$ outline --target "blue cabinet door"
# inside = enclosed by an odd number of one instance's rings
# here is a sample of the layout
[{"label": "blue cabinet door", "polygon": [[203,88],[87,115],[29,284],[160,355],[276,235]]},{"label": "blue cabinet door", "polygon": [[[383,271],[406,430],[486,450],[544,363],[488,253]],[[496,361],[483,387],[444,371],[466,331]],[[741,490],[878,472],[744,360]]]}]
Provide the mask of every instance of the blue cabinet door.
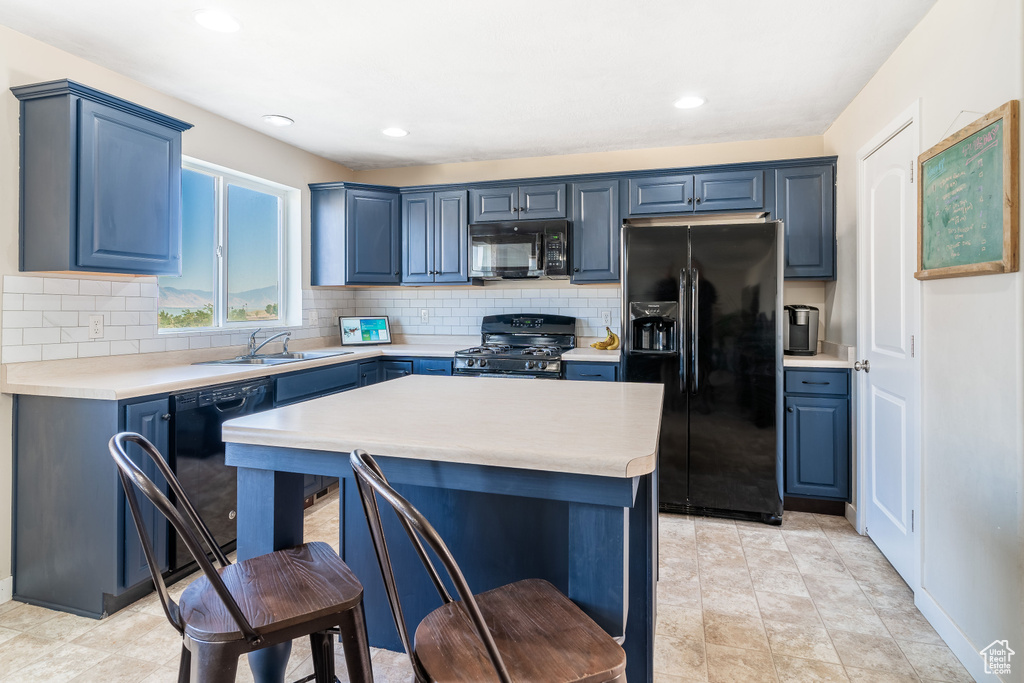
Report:
[{"label": "blue cabinet door", "polygon": [[785,401],[786,417],[786,493],[790,495],[849,500],[850,445],[849,438],[849,397],[787,396]]},{"label": "blue cabinet door", "polygon": [[519,186],[509,186],[479,189],[470,189],[469,194],[471,209],[471,223],[483,222],[515,220],[519,217]]},{"label": "blue cabinet door", "polygon": [[359,363],[359,380],[358,387],[364,387],[377,383],[379,380],[379,365],[377,359],[370,361],[363,361]]},{"label": "blue cabinet door", "polygon": [[[124,423],[126,431],[138,432],[152,442],[165,458],[169,449],[169,399],[165,398],[125,405]],[[149,568],[127,500],[123,500],[122,510],[123,540],[122,545],[123,555],[121,586],[127,588],[151,578]],[[168,569],[168,534],[169,524],[166,519],[141,493],[137,493],[143,521],[162,571]],[[157,471],[155,463],[135,444],[128,444],[127,454],[166,495],[167,489],[164,479]]]},{"label": "blue cabinet door", "polygon": [[762,209],[764,206],[764,170],[754,170],[750,171],[714,172],[694,175],[694,211]]},{"label": "blue cabinet door", "polygon": [[629,215],[692,212],[694,203],[693,184],[693,174],[658,176],[646,178],[634,178],[629,180]]},{"label": "blue cabinet door", "polygon": [[434,194],[430,192],[402,195],[402,247],[403,255],[402,282],[412,284],[434,282],[435,260],[435,227]]},{"label": "blue cabinet door", "polygon": [[621,222],[619,204],[619,183],[616,179],[572,184],[573,205],[572,264],[572,283],[617,282],[620,276],[620,238]]},{"label": "blue cabinet door", "polygon": [[562,183],[550,183],[546,184],[525,185],[519,187],[519,219],[557,219],[566,217],[566,185]]},{"label": "blue cabinet door", "polygon": [[413,374],[413,361],[395,360],[389,360],[387,361],[381,361],[379,365],[379,373],[381,381],[386,381]]},{"label": "blue cabinet door", "polygon": [[469,250],[467,193],[464,189],[433,193],[433,257],[432,266],[434,283],[465,283],[469,281]]},{"label": "blue cabinet door", "polygon": [[834,167],[830,165],[818,165],[805,167],[776,169],[776,217],[784,222],[785,237],[784,256],[784,278],[791,279],[833,280],[836,276],[835,261]]},{"label": "blue cabinet door", "polygon": [[180,132],[103,104],[79,99],[78,172],[77,265],[80,269],[137,274],[181,275],[180,167],[181,153]]},{"label": "blue cabinet door", "polygon": [[345,223],[347,258],[347,284],[399,284],[401,279],[401,238],[400,197],[397,192],[359,189],[348,189],[346,199],[346,218]]}]

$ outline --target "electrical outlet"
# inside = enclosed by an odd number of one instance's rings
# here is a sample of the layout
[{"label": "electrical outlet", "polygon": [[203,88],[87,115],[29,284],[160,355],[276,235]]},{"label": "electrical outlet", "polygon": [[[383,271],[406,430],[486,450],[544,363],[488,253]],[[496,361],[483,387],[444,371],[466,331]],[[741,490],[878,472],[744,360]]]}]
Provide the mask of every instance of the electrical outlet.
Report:
[{"label": "electrical outlet", "polygon": [[310,310],[309,315],[309,323],[311,327],[319,327],[319,318],[318,311],[314,309],[315,310]]},{"label": "electrical outlet", "polygon": [[102,315],[89,315],[89,323],[88,338],[93,339],[98,339],[104,337],[104,320]]},{"label": "electrical outlet", "polygon": [[601,311],[601,316],[602,324],[606,326],[610,326],[611,322],[611,311],[606,310]]},{"label": "electrical outlet", "polygon": [[420,309],[420,321],[423,323],[429,323],[429,310],[425,308]]}]

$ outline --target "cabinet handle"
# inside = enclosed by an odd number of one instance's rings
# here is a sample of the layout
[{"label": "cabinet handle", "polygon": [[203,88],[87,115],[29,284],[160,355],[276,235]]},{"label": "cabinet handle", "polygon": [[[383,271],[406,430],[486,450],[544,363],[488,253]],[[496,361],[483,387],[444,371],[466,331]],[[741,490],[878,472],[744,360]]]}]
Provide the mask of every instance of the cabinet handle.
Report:
[{"label": "cabinet handle", "polygon": [[816,385],[827,386],[831,383],[827,381],[825,382],[816,382],[804,380],[802,380],[802,384],[811,385]]},{"label": "cabinet handle", "polygon": [[598,373],[582,373],[582,372],[578,374],[582,377],[601,377],[602,375]]},{"label": "cabinet handle", "polygon": [[699,197],[696,198],[696,203],[699,204],[701,203],[701,198]]},{"label": "cabinet handle", "polygon": [[690,197],[688,198],[687,199],[687,203],[688,205],[693,203],[693,199],[694,198]]},{"label": "cabinet handle", "polygon": [[577,267],[576,266],[573,270],[573,272],[577,272],[577,273],[579,272],[579,268]]},{"label": "cabinet handle", "polygon": [[394,274],[395,276],[399,276],[400,275],[400,271],[395,271]]},{"label": "cabinet handle", "polygon": [[792,413],[794,412],[794,408],[792,407],[788,407],[787,410],[788,413]]},{"label": "cabinet handle", "polygon": [[165,421],[169,421],[171,419],[171,415],[170,413],[166,413],[162,415],[161,414],[161,419]]}]

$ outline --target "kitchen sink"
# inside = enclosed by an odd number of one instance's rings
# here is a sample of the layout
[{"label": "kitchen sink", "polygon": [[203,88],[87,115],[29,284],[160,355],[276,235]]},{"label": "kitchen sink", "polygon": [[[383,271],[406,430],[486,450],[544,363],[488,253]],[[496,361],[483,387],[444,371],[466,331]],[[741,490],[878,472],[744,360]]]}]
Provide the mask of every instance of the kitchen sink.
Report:
[{"label": "kitchen sink", "polygon": [[307,351],[305,352],[294,352],[252,356],[241,356],[230,359],[222,359],[199,362],[193,365],[277,365],[307,360],[318,359],[351,354],[351,351]]}]

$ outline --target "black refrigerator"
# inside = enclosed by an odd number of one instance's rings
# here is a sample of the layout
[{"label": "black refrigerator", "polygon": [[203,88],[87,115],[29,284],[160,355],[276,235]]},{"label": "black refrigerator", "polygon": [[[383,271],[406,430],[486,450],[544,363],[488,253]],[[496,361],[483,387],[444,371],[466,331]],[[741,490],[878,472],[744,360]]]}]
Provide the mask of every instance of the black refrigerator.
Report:
[{"label": "black refrigerator", "polygon": [[665,394],[659,449],[659,507],[664,511],[704,514],[780,523],[782,512],[782,426],[781,223],[746,218],[739,222],[702,222],[685,218],[627,219],[622,229],[623,287],[623,372],[625,381],[664,384]]}]

